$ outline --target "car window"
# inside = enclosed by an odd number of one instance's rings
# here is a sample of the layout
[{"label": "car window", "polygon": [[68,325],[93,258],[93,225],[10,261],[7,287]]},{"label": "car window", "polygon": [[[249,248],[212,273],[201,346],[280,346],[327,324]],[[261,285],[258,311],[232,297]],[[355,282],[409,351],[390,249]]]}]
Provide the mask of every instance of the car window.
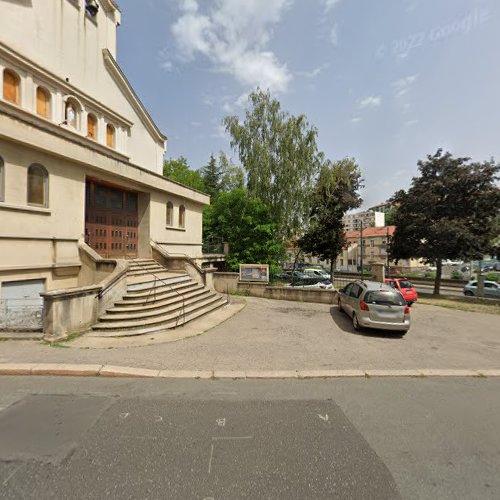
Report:
[{"label": "car window", "polygon": [[493,283],[485,283],[485,287],[490,288],[497,288],[497,285]]},{"label": "car window", "polygon": [[389,281],[388,284],[393,288],[397,288],[396,283],[393,281]]},{"label": "car window", "polygon": [[353,284],[350,284],[345,287],[344,292],[346,295],[350,295],[351,287],[352,289]]},{"label": "car window", "polygon": [[401,280],[399,282],[400,288],[412,288],[413,286],[409,281]]},{"label": "car window", "polygon": [[475,281],[471,283],[470,283],[469,287],[470,286],[476,287],[477,286],[477,282]]},{"label": "car window", "polygon": [[379,290],[375,291],[369,291],[365,296],[364,301],[368,304],[393,305],[406,305],[406,301],[399,292],[388,290]]},{"label": "car window", "polygon": [[357,298],[360,296],[362,289],[359,285],[355,284],[354,284],[350,292],[350,296],[356,298]]}]

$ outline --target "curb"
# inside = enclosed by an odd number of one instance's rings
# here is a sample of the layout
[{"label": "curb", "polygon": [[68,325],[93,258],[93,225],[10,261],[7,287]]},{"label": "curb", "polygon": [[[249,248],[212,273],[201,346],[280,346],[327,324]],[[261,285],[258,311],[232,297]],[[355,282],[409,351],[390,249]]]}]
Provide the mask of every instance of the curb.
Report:
[{"label": "curb", "polygon": [[399,370],[395,369],[381,370],[376,369],[312,370],[255,370],[241,371],[213,370],[160,370],[118,366],[111,365],[27,363],[0,363],[0,375],[9,376],[25,375],[44,376],[112,377],[141,378],[188,379],[308,379],[407,377],[419,378],[436,377],[479,377],[483,378],[500,377],[500,369],[471,370],[467,369],[417,369]]}]

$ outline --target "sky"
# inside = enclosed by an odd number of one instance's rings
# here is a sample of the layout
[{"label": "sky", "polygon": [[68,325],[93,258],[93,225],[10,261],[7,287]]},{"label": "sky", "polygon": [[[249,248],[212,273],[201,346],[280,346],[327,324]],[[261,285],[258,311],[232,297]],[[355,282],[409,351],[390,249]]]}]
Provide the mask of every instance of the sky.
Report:
[{"label": "sky", "polygon": [[469,156],[478,161],[500,158],[500,1],[493,0],[119,0],[123,21],[118,30],[118,61],[139,96],[159,127],[168,137],[167,158],[185,156],[193,169],[204,166],[213,152],[226,151],[238,162],[221,122],[227,114],[244,116],[248,93],[258,86],[271,92],[291,114],[306,114],[309,123],[318,128],[318,145],[328,158],[355,157],[366,181],[362,194],[365,208],[384,201],[399,189],[408,187],[417,170],[417,162],[441,147],[458,156]]}]

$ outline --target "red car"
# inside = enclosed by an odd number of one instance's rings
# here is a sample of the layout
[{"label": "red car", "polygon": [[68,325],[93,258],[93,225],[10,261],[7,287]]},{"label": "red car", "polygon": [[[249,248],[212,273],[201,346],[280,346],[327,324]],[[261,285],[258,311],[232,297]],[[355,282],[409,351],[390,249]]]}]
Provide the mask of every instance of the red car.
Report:
[{"label": "red car", "polygon": [[390,277],[385,279],[385,282],[394,288],[400,291],[409,306],[418,300],[418,295],[416,290],[414,286],[407,278],[403,277]]}]

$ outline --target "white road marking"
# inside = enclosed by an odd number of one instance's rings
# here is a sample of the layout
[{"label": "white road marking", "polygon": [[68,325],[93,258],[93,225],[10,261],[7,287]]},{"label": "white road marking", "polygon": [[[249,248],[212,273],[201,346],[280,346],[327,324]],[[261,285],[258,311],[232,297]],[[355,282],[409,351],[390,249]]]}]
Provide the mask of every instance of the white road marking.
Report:
[{"label": "white road marking", "polygon": [[161,416],[155,416],[155,422],[157,422],[158,423],[163,421],[163,417]]},{"label": "white road marking", "polygon": [[226,418],[220,418],[216,420],[218,426],[221,427],[225,427],[226,422]]},{"label": "white road marking", "polygon": [[211,474],[211,470],[213,455],[214,447],[214,443],[211,443],[211,448],[209,461],[208,470],[208,474]]},{"label": "white road marking", "polygon": [[246,436],[236,437],[224,436],[226,437],[221,436],[219,437],[212,437],[212,440],[216,441],[221,440],[242,440],[253,439],[253,436]]},{"label": "white road marking", "polygon": [[327,422],[328,420],[328,414],[325,414],[325,416],[323,416],[319,414],[318,413],[318,417],[324,421]]},{"label": "white road marking", "polygon": [[119,415],[121,419],[125,419],[131,414],[129,413],[122,413]]}]

